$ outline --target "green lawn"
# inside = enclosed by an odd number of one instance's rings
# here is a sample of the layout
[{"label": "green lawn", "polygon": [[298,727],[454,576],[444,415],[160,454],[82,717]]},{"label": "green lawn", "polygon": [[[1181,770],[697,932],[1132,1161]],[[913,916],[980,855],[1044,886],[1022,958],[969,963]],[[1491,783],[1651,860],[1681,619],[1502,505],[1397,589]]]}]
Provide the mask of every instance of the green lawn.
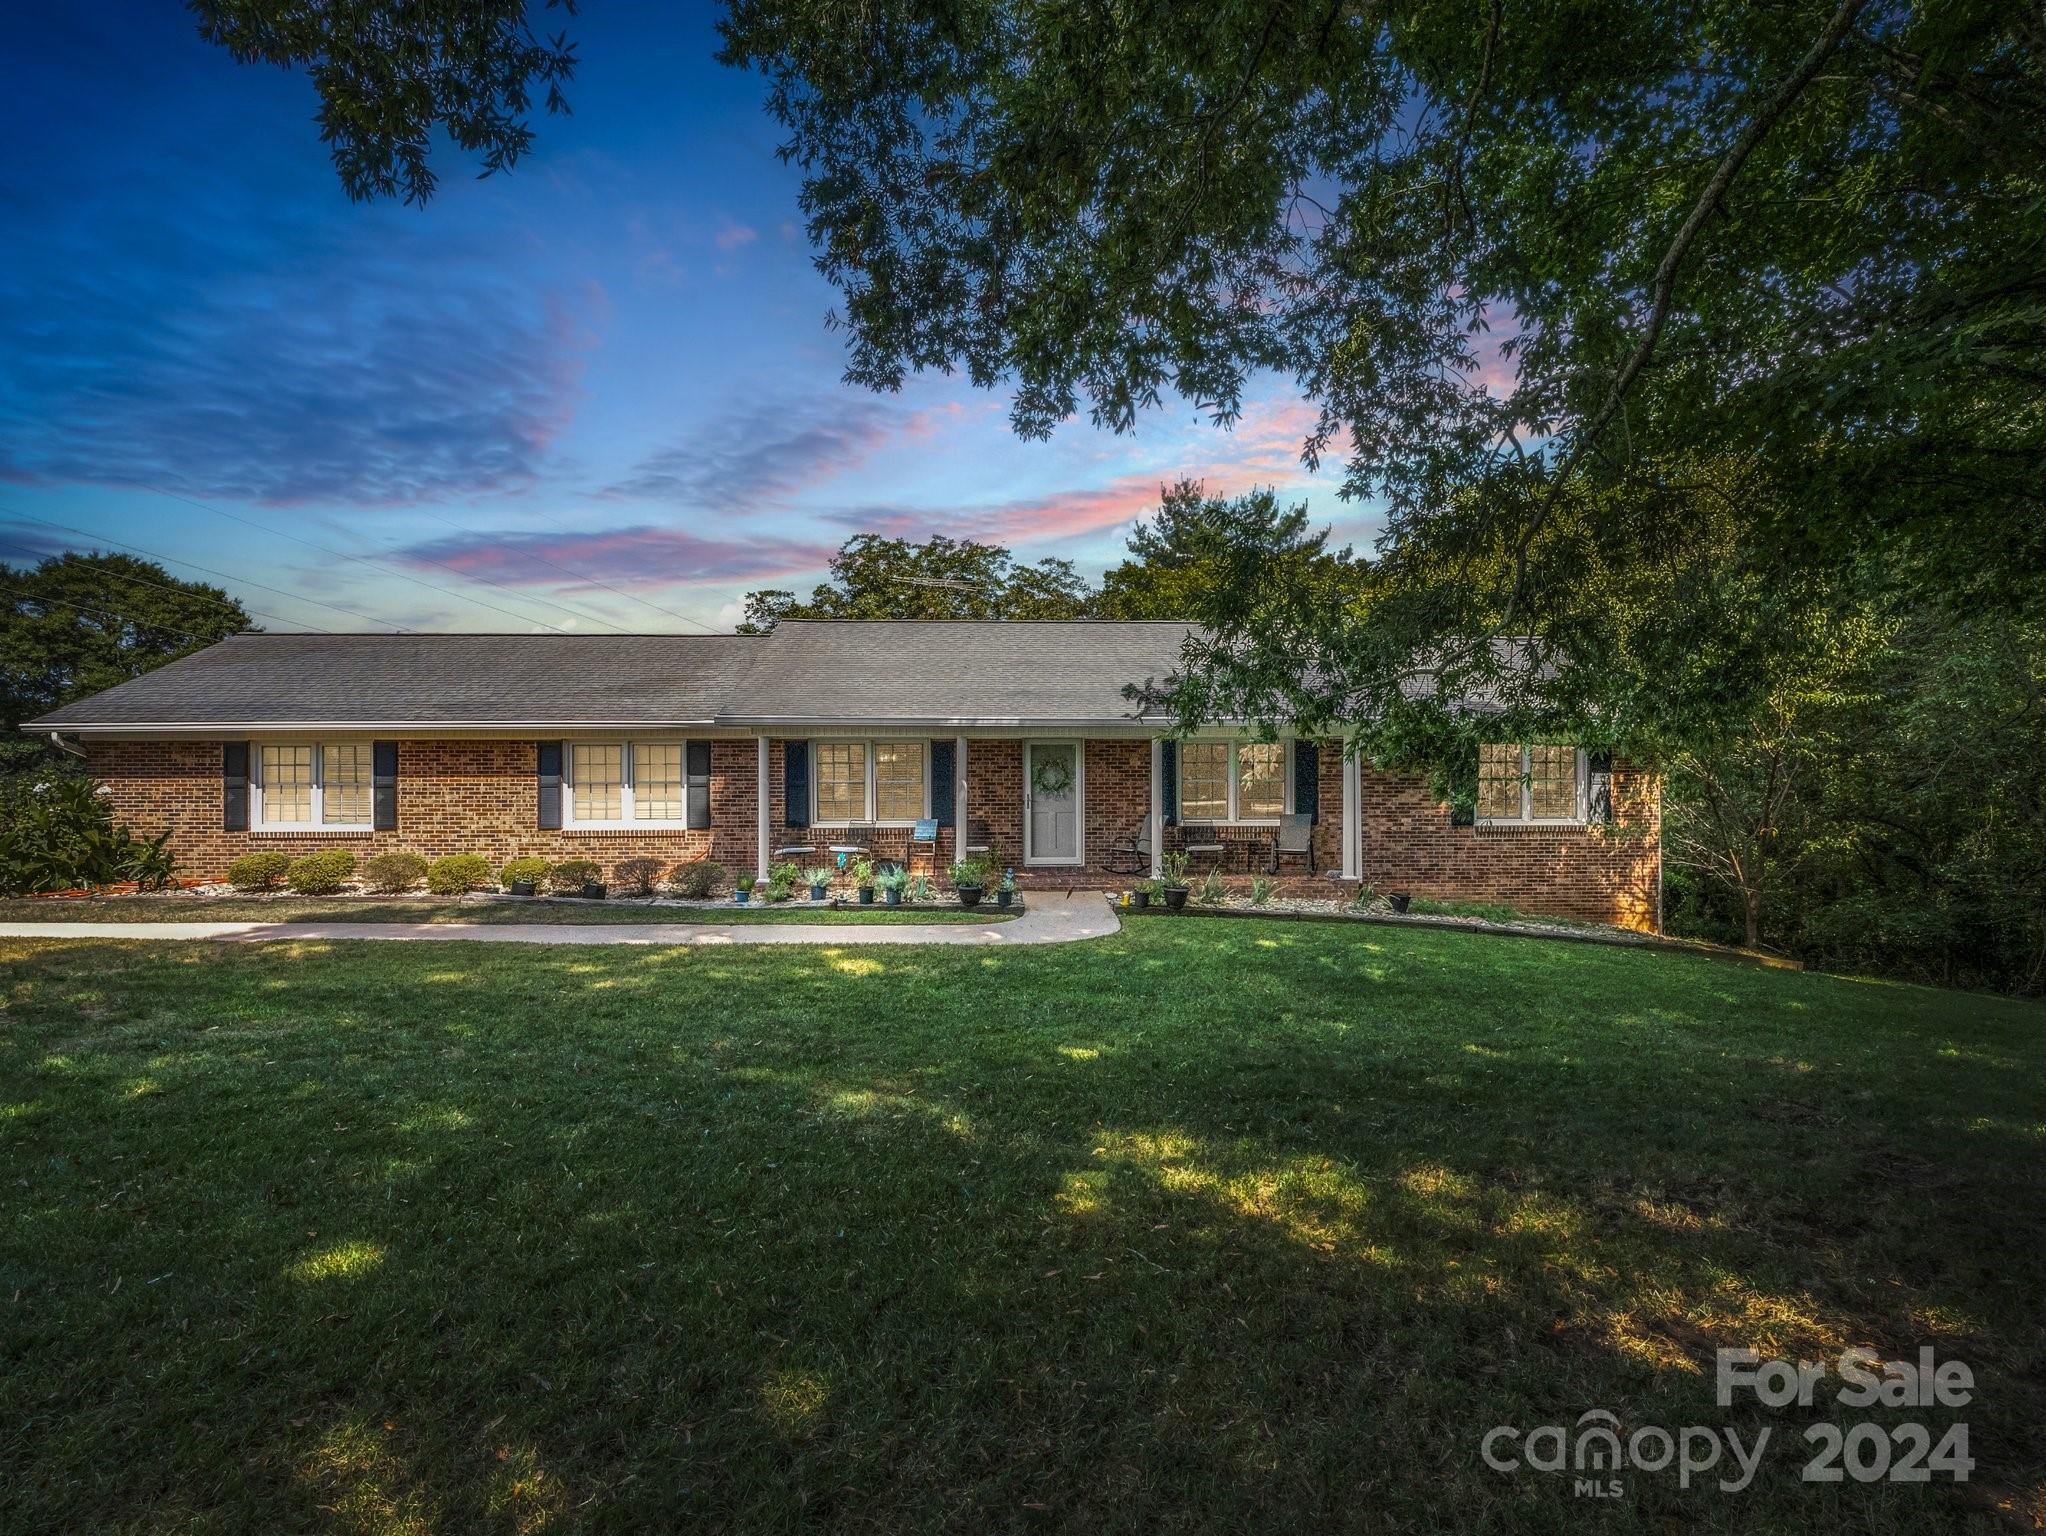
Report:
[{"label": "green lawn", "polygon": [[469,924],[870,923],[986,922],[1010,920],[1015,914],[988,905],[970,910],[954,907],[913,910],[850,905],[837,909],[801,901],[784,904],[694,908],[617,901],[585,902],[580,900],[459,902],[430,898],[243,898],[112,897],[93,899],[0,899],[0,922],[387,922]]},{"label": "green lawn", "polygon": [[[1030,949],[608,949],[0,941],[0,1531],[713,1531],[1774,1530],[2007,1528],[2042,1514],[2046,1371],[2040,1252],[2046,1241],[2046,1008],[1663,954],[1429,931],[1247,922],[1142,924],[1101,943]],[[1714,1346],[1828,1357],[1857,1342],[1897,1355],[1929,1343],[1977,1372],[1968,1485],[1802,1484],[1806,1411],[1714,1407]],[[1636,1425],[1772,1427],[1776,1444],[1744,1494],[1637,1471],[1618,1500],[1574,1500],[1567,1478],[1486,1470],[1477,1449],[1492,1425],[1572,1424],[1595,1407]]]}]

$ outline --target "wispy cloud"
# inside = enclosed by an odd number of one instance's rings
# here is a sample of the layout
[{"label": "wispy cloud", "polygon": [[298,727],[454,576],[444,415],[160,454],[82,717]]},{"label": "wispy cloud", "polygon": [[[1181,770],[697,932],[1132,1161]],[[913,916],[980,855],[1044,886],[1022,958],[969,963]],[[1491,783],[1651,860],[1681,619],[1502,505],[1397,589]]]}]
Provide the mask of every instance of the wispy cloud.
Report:
[{"label": "wispy cloud", "polygon": [[893,437],[928,430],[930,414],[907,412],[895,405],[849,393],[802,399],[765,401],[725,412],[672,445],[642,459],[627,476],[604,489],[613,498],[655,501],[727,514],[744,513],[783,503],[792,495],[858,465]]},{"label": "wispy cloud", "polygon": [[700,582],[775,579],[817,570],[827,562],[835,546],[799,539],[775,538],[721,539],[704,537],[676,527],[636,525],[583,532],[454,535],[406,547],[396,557],[419,568],[450,567],[506,585],[576,590],[577,584],[569,572],[633,590]]},{"label": "wispy cloud", "polygon": [[715,237],[715,243],[718,249],[728,252],[736,250],[759,239],[757,230],[745,224],[727,224],[719,230]]}]

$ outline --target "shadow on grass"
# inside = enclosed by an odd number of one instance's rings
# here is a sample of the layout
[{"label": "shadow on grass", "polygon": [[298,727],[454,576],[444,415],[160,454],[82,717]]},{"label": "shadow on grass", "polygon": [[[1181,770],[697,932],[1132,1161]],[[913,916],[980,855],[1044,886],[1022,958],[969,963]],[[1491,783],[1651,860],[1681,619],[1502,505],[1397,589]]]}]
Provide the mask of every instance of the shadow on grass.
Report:
[{"label": "shadow on grass", "polygon": [[[1775,1425],[1783,1459],[1739,1499],[1642,1476],[1603,1518],[1619,1527],[1960,1523],[1998,1498],[2037,1499],[2042,1399],[2029,1257],[2042,1237],[2038,1011],[1907,990],[1878,999],[1819,977],[1739,974],[1670,957],[1286,930],[1194,939],[1153,928],[1066,952],[345,951],[31,945],[7,948],[1,1113],[10,1201],[0,1291],[23,1296],[3,1399],[21,1515],[406,1529],[658,1524],[1117,1529],[1406,1524],[1547,1529],[1581,1511],[1563,1482],[1486,1471],[1476,1443],[1492,1424],[1571,1423],[1593,1406],[1638,1423]],[[1803,1416],[1713,1407],[1711,1353],[1722,1344],[1817,1357],[1860,1343],[1898,1354],[1925,1342],[1973,1364],[1985,1386],[1971,1489],[1801,1485]]]}]

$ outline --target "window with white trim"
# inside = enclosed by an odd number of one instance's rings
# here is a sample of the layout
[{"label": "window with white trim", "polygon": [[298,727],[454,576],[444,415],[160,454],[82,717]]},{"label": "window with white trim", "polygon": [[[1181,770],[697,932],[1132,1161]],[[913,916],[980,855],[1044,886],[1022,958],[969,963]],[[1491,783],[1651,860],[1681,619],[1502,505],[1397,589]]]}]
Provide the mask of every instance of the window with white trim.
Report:
[{"label": "window with white trim", "polygon": [[1289,769],[1291,757],[1289,743],[1194,741],[1179,745],[1179,820],[1197,822],[1275,822],[1290,809],[1292,794]]},{"label": "window with white trim", "polygon": [[880,740],[872,741],[819,741],[812,744],[812,823],[822,825],[853,822],[907,824],[930,815],[928,742],[919,740]]},{"label": "window with white trim", "polygon": [[253,754],[253,831],[295,831],[366,832],[372,830],[373,745],[368,742],[260,743]]},{"label": "window with white trim", "polygon": [[570,742],[565,758],[564,827],[569,829],[644,826],[684,827],[687,823],[686,743],[679,741],[625,741],[617,742]]},{"label": "window with white trim", "polygon": [[1549,744],[1486,744],[1480,745],[1476,821],[1481,824],[1573,824],[1585,821],[1586,756],[1574,747]]}]

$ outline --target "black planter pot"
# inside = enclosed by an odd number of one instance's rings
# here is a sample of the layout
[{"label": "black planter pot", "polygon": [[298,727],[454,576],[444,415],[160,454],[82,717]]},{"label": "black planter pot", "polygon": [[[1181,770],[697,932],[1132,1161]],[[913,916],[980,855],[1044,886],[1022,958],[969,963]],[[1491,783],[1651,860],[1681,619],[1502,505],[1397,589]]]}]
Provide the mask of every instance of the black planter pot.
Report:
[{"label": "black planter pot", "polygon": [[528,880],[516,880],[511,883],[511,895],[523,897],[533,897],[536,893],[536,885],[534,881]]},{"label": "black planter pot", "polygon": [[1164,892],[1164,898],[1167,908],[1175,913],[1181,911],[1184,907],[1189,895],[1189,889],[1185,887],[1167,887]]},{"label": "black planter pot", "polygon": [[810,898],[813,902],[821,902],[826,898],[827,886],[819,884],[809,886]]},{"label": "black planter pot", "polygon": [[870,887],[860,887],[858,891],[858,900],[860,905],[870,905],[874,904],[875,890]]},{"label": "black planter pot", "polygon": [[606,899],[608,891],[607,884],[600,882],[585,882],[581,888],[581,895],[584,899],[600,901]]},{"label": "black planter pot", "polygon": [[997,895],[997,906],[1001,909],[1006,909],[1010,907],[1014,893],[1007,890],[998,890]]},{"label": "black planter pot", "polygon": [[1148,910],[1150,903],[1150,892],[1143,890],[1131,890],[1129,897],[1129,904],[1132,910]]},{"label": "black planter pot", "polygon": [[979,886],[962,886],[956,888],[961,905],[968,908],[977,907],[983,894],[984,888]]},{"label": "black planter pot", "polygon": [[1394,913],[1399,914],[1408,914],[1412,897],[1410,893],[1400,892],[1398,893],[1388,893],[1387,899]]},{"label": "black planter pot", "polygon": [[885,905],[892,907],[900,906],[902,901],[902,891],[898,888],[891,888],[885,891]]}]

